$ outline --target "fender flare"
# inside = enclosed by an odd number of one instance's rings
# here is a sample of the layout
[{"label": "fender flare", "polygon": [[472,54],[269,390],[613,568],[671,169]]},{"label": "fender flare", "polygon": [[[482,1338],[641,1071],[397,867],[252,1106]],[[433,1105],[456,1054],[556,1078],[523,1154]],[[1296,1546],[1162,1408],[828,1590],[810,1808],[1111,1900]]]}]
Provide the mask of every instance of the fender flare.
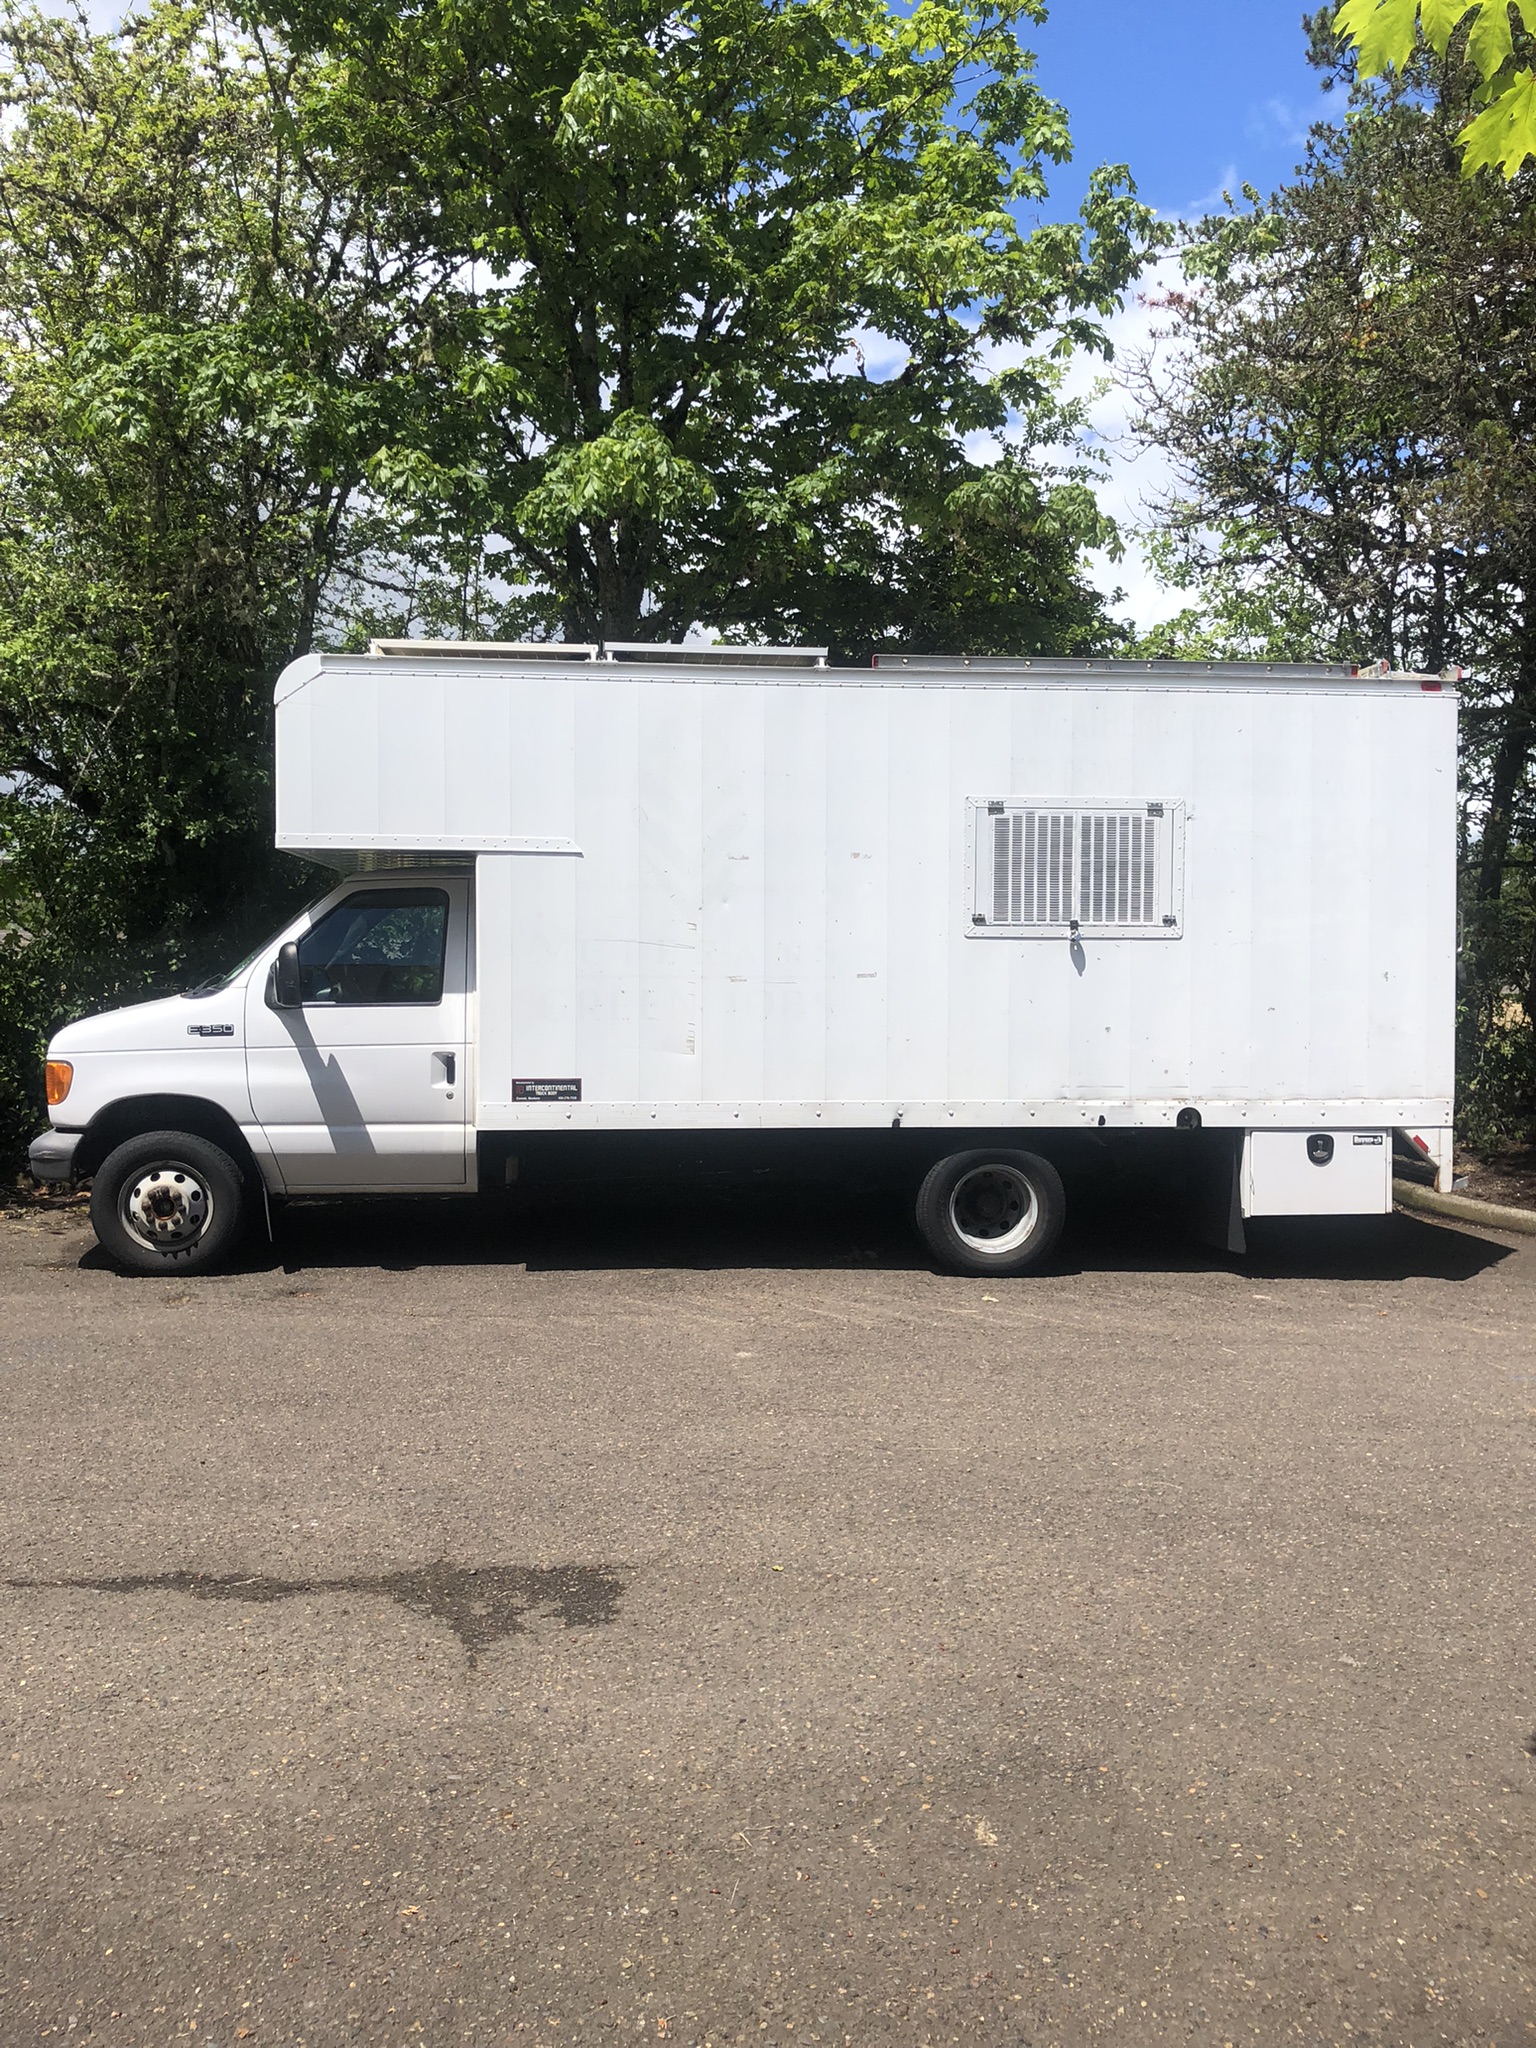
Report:
[{"label": "fender flare", "polygon": [[229,1153],[254,1194],[265,1191],[267,1182],[246,1135],[227,1109],[205,1098],[159,1093],[119,1098],[98,1111],[81,1134],[72,1161],[72,1177],[89,1178],[113,1149],[130,1138],[150,1130],[180,1130],[206,1139]]}]

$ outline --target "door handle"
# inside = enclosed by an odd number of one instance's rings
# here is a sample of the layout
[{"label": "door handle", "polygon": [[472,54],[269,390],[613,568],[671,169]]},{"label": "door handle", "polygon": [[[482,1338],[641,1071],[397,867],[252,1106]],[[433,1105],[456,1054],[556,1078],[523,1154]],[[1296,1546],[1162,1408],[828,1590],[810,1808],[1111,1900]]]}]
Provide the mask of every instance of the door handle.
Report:
[{"label": "door handle", "polygon": [[451,1090],[456,1084],[456,1054],[452,1052],[438,1051],[433,1056],[434,1067],[441,1070],[434,1078],[435,1083],[439,1078],[442,1084]]}]

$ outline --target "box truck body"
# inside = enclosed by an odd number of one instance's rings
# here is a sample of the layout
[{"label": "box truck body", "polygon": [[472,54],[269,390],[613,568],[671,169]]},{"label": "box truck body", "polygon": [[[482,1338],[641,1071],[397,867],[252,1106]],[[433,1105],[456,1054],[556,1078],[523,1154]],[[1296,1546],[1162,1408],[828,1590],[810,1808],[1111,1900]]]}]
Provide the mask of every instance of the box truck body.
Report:
[{"label": "box truck body", "polygon": [[[1364,1213],[1389,1208],[1393,1131],[1447,1163],[1453,1077],[1456,701],[1441,681],[1309,666],[908,659],[856,672],[789,655],[677,650],[410,651],[296,661],[276,685],[277,844],[342,872],[339,887],[219,991],[70,1026],[51,1051],[75,1070],[54,1124],[78,1131],[125,1101],[122,1032],[154,1010],[163,1047],[135,1047],[137,1093],[203,1096],[208,1075],[270,1193],[467,1189],[506,1172],[520,1145],[582,1134],[931,1132],[935,1148],[1012,1133],[1024,1148],[1065,1132],[1230,1132],[1233,1203],[1246,1214]],[[301,951],[302,990],[281,973],[283,945]]]}]

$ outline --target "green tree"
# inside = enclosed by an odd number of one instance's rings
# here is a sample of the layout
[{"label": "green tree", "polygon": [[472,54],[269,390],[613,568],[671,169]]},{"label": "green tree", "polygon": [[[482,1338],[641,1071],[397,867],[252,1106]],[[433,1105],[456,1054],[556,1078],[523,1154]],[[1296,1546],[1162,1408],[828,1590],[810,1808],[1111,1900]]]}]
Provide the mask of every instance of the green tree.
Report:
[{"label": "green tree", "polygon": [[1468,68],[1475,79],[1474,96],[1478,107],[1456,136],[1468,176],[1483,168],[1497,168],[1510,179],[1536,151],[1536,50],[1521,0],[1416,0],[1344,0],[1333,20],[1337,33],[1352,44],[1360,76],[1379,77],[1391,71],[1404,72],[1421,48]]},{"label": "green tree", "polygon": [[[1159,515],[1161,560],[1196,599],[1189,615],[1157,636],[1158,648],[1385,660],[1414,669],[1465,666],[1464,1110],[1486,1136],[1536,1117],[1536,909],[1531,894],[1536,833],[1536,428],[1536,269],[1530,228],[1536,171],[1505,182],[1463,178],[1456,145],[1468,112],[1461,72],[1423,58],[1389,85],[1354,82],[1347,122],[1315,131],[1302,174],[1265,203],[1254,196],[1182,236],[1183,285],[1168,297],[1169,334],[1138,376],[1146,434],[1172,457],[1178,486]],[[1314,23],[1314,55],[1333,77],[1341,54],[1323,19]]]},{"label": "green tree", "polygon": [[[440,417],[382,448],[370,474],[380,490],[447,546],[480,546],[505,587],[498,630],[572,638],[675,638],[697,622],[736,635],[826,639],[846,658],[877,645],[1101,645],[1114,631],[1080,571],[1084,549],[1108,540],[1084,475],[1045,453],[1070,427],[1053,404],[1057,367],[1072,348],[1101,346],[1099,325],[1136,269],[1147,218],[1123,173],[1097,172],[1079,221],[1030,229],[1020,222],[1044,200],[1046,166],[1068,153],[1066,118],[1038,89],[1018,28],[1041,14],[1040,0],[921,0],[907,13],[875,0],[615,0],[599,9],[577,0],[432,0],[406,11],[371,0],[340,13],[313,0],[267,0],[282,35],[329,66],[306,133],[368,165],[378,193],[433,224],[439,254],[465,280],[459,308],[438,336],[438,358],[455,391]],[[972,451],[1011,430],[1018,445],[992,469]]]},{"label": "green tree", "polygon": [[216,18],[176,0],[158,0],[115,35],[93,35],[85,21],[9,10],[0,23],[0,397],[0,1123],[10,1135],[31,1115],[40,1037],[60,1014],[178,981],[237,951],[305,883],[299,866],[272,853],[269,786],[271,684],[279,666],[313,640],[347,580],[384,569],[379,534],[358,497],[370,455],[399,431],[432,374],[413,370],[433,320],[434,270],[379,234],[377,215],[345,157],[294,142],[314,71],[287,59],[272,74]]}]

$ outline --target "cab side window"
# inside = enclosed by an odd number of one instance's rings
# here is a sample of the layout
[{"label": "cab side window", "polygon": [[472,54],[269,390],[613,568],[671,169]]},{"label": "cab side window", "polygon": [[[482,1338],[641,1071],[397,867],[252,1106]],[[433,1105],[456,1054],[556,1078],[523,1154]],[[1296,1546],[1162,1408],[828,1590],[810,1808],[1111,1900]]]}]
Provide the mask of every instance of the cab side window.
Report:
[{"label": "cab side window", "polygon": [[342,1006],[389,1004],[437,1004],[442,1000],[448,912],[448,895],[432,888],[359,891],[334,907],[298,941],[301,1002]]}]

